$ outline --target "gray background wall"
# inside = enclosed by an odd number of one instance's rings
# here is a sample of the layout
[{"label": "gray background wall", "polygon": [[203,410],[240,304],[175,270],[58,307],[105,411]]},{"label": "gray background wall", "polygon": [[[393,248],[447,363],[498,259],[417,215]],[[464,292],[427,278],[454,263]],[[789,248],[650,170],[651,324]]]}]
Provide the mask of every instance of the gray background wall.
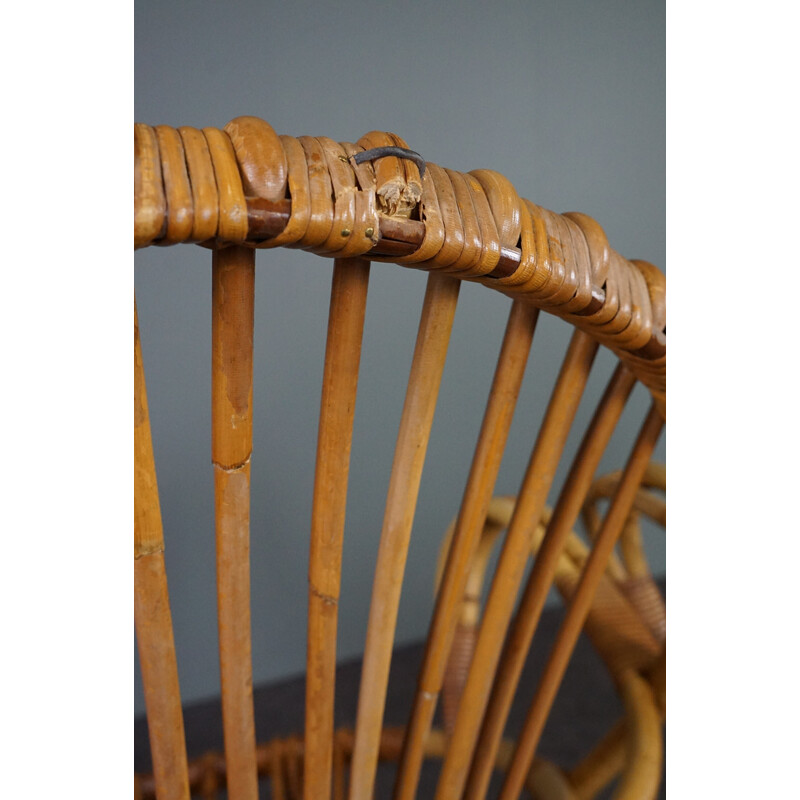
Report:
[{"label": "gray background wall", "polygon": [[[373,129],[396,131],[428,160],[456,169],[493,168],[511,177],[521,194],[554,211],[581,210],[597,218],[619,252],[665,266],[665,52],[664,7],[662,2],[455,2],[387,4],[362,2],[136,2],[135,119],[150,124],[219,126],[241,113],[261,116],[280,133],[321,135],[348,142]],[[317,419],[329,294],[330,261],[297,251],[259,252],[257,267],[252,535],[253,638],[254,678],[256,684],[303,672],[305,654],[306,568]],[[215,612],[212,473],[210,463],[210,253],[200,247],[150,248],[135,256],[135,281],[167,548],[166,555],[182,692],[188,702],[219,693]],[[340,611],[339,653],[342,660],[362,653],[371,582],[391,461],[425,281],[424,273],[376,263],[371,277],[354,436]],[[481,286],[463,285],[424,473],[397,628],[397,643],[421,639],[429,622],[431,590],[440,535],[457,511],[510,302]],[[496,492],[515,494],[570,331],[565,324],[542,314]],[[626,449],[648,406],[646,393],[637,389],[601,467],[611,470],[623,465]],[[601,348],[578,418],[579,432],[603,388],[614,359]],[[656,574],[664,573],[664,536],[651,529],[647,543]],[[562,480],[580,435],[572,435],[555,481]],[[137,664],[136,713],[144,712]],[[656,457],[664,459],[663,438]]]}]

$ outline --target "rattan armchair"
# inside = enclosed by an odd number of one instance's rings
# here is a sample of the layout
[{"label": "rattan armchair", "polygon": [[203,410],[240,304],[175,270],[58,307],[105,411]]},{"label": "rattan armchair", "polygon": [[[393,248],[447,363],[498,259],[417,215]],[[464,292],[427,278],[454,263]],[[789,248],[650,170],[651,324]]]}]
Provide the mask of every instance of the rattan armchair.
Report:
[{"label": "rattan armchair", "polygon": [[[134,247],[198,243],[212,250],[212,456],[215,481],[218,616],[225,752],[188,764],[163,554],[164,545],[138,327],[135,314],[135,615],[154,772],[135,776],[136,793],[165,800],[198,796],[254,800],[264,777],[274,798],[372,800],[378,759],[397,761],[394,800],[415,798],[423,760],[442,759],[436,800],[485,797],[493,771],[503,772],[501,800],[527,793],[540,798],[589,798],[619,775],[615,797],[653,797],[660,779],[664,709],[665,630],[663,605],[642,556],[637,520],[642,512],[663,523],[663,504],[651,491],[664,488],[663,473],[649,462],[665,421],[665,279],[651,263],[626,260],[611,249],[599,224],[581,213],[555,214],[520,197],[509,180],[493,171],[458,172],[427,163],[397,135],[373,131],[352,144],[321,137],[280,136],[263,120],[241,116],[221,129],[135,125]],[[279,246],[300,248],[334,259],[310,536],[305,731],[282,743],[256,744],[252,697],[249,537],[255,251]],[[387,261],[429,273],[392,470],[375,572],[357,714],[352,730],[333,730],[337,621],[348,474],[370,261]],[[383,716],[403,575],[431,426],[461,282],[475,281],[512,299],[507,326],[460,510],[443,543],[437,589],[416,696],[404,728],[384,728]],[[556,765],[536,757],[544,725],[581,629],[588,632],[625,701],[625,716],[579,765]],[[569,322],[574,330],[516,499],[492,496],[539,313],[543,310]],[[519,738],[504,739],[505,723],[548,592],[554,584],[566,600],[566,613]],[[545,503],[599,345],[609,348],[618,360],[554,506]],[[637,380],[649,390],[653,402],[624,465],[617,474],[597,480],[599,462]],[[488,558],[506,531],[485,605],[475,603]],[[444,729],[432,727],[440,695],[444,706]],[[574,531],[582,511],[589,536],[583,541]],[[597,510],[600,498],[611,500],[604,516]]]}]

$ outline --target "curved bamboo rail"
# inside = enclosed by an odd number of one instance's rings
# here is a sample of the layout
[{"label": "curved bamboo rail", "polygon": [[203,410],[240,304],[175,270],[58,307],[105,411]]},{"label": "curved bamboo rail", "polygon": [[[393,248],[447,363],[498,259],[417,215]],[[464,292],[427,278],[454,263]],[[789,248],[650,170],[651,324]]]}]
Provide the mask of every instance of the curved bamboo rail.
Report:
[{"label": "curved bamboo rail", "polygon": [[337,143],[326,137],[279,137],[268,123],[254,117],[238,117],[222,129],[135,125],[135,178],[134,247],[197,242],[216,247],[238,244],[256,248],[294,247],[333,257],[361,256],[429,270],[440,270],[460,279],[476,281],[562,317],[612,349],[650,391],[665,416],[666,323],[664,275],[645,260],[628,261],[611,249],[600,225],[582,213],[555,214],[520,197],[508,179],[490,169],[459,173],[428,162],[422,176],[416,161],[391,155],[357,163],[358,154],[385,146],[408,147],[395,133],[371,132],[354,143]]}]

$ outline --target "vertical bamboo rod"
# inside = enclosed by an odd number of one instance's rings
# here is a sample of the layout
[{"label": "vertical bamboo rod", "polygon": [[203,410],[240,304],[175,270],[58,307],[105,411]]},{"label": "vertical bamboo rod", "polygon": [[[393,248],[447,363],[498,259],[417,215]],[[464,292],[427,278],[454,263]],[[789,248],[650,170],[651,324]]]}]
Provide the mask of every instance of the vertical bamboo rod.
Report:
[{"label": "vertical bamboo rod", "polygon": [[455,728],[437,787],[436,800],[448,800],[462,795],[477,738],[479,725],[485,709],[503,642],[529,553],[531,533],[539,522],[551,483],[584,389],[598,346],[587,333],[576,331],[573,335],[552,395],[519,493],[519,497],[494,577],[483,617],[473,660],[461,700]]},{"label": "vertical bamboo rod", "polygon": [[156,791],[160,800],[190,800],[184,730],[174,641],[163,552],[164,544],[138,324],[138,316],[134,305],[135,344],[134,349],[134,450],[135,625],[146,707]]},{"label": "vertical bamboo rod", "polygon": [[635,496],[664,423],[657,408],[653,404],[643,425],[627,463],[621,480],[565,616],[530,708],[500,795],[500,800],[511,800],[518,797],[521,791],[548,715],[567,665],[591,605],[595,590],[605,570],[605,566],[632,506]]},{"label": "vertical bamboo rod", "polygon": [[323,378],[312,514],[309,571],[308,641],[306,678],[305,745],[303,795],[306,800],[329,800],[331,793],[334,727],[334,705],[336,658],[336,641],[342,553],[352,433],[369,275],[370,261],[357,258],[343,258],[334,260],[325,362]]},{"label": "vertical bamboo rod", "polygon": [[391,473],[374,581],[360,687],[349,795],[350,800],[372,800],[388,678],[400,593],[422,470],[452,326],[460,285],[459,280],[432,271],[429,276]]},{"label": "vertical bamboo rod", "polygon": [[255,254],[252,249],[235,246],[213,252],[212,322],[212,460],[214,464],[218,618],[223,721],[228,793],[230,800],[257,800],[258,793],[252,689],[249,534],[250,460],[252,445],[252,379]]},{"label": "vertical bamboo rod", "polygon": [[500,743],[522,670],[567,538],[577,518],[598,466],[635,383],[635,377],[621,363],[615,370],[577,452],[547,528],[547,532],[537,555],[505,646],[484,719],[465,796],[469,800],[485,797],[493,770],[496,753]]},{"label": "vertical bamboo rod", "polygon": [[428,636],[413,707],[406,733],[394,791],[395,800],[411,800],[415,796],[424,755],[424,744],[431,726],[452,643],[471,562],[478,543],[496,480],[529,354],[539,310],[517,300],[511,309],[479,437],[447,560]]}]

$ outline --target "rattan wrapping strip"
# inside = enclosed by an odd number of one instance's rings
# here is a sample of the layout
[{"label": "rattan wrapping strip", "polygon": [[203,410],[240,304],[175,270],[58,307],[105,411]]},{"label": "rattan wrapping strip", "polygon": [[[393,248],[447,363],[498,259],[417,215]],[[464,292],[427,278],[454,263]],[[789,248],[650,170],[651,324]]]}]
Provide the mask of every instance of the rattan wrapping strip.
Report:
[{"label": "rattan wrapping strip", "polygon": [[142,124],[134,124],[134,154],[135,158],[134,179],[134,248],[150,245],[157,239],[166,223],[167,210],[161,173],[161,159],[158,149],[157,138],[154,129]]},{"label": "rattan wrapping strip", "polygon": [[224,130],[230,137],[241,171],[243,189],[246,195],[264,198],[274,202],[284,198],[287,178],[287,161],[281,140],[269,124],[255,117],[239,117],[227,124]]},{"label": "rattan wrapping strip", "polygon": [[178,129],[181,136],[192,195],[193,210],[193,227],[187,241],[201,242],[211,239],[216,235],[219,215],[219,202],[213,165],[205,136],[200,130],[190,127],[182,127]]},{"label": "rattan wrapping strip", "polygon": [[161,159],[161,169],[165,193],[167,217],[166,232],[164,239],[158,244],[170,244],[187,240],[191,235],[193,227],[193,206],[192,191],[187,171],[183,144],[180,134],[176,129],[162,125],[155,128]]}]

